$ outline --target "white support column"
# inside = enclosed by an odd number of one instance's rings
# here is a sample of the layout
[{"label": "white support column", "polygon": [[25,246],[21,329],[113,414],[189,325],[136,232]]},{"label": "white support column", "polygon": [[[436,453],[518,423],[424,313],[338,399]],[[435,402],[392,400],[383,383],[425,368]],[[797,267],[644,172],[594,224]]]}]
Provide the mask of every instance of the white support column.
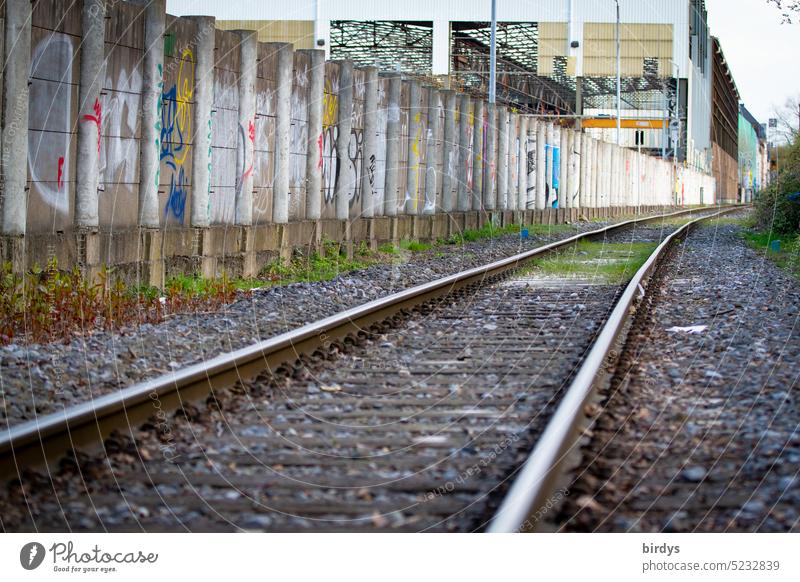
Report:
[{"label": "white support column", "polygon": [[[275,164],[275,180],[273,190],[273,222],[280,224],[288,223],[289,213],[289,196],[290,192],[289,159],[291,116],[291,98],[293,78],[293,66],[294,58],[292,45],[287,43],[281,43],[278,49],[277,68],[277,90]],[[338,215],[338,196],[337,198],[337,217]],[[345,200],[345,219],[347,205]],[[340,96],[340,108],[342,100]]]},{"label": "white support column", "polygon": [[497,132],[498,140],[497,167],[497,208],[504,211],[510,207],[509,200],[509,114],[506,106],[498,106],[497,120],[498,128]]},{"label": "white support column", "polygon": [[469,96],[462,93],[459,97],[459,114],[458,121],[459,141],[456,158],[456,173],[455,177],[457,189],[456,211],[466,211],[471,209],[471,186],[469,177],[472,173],[472,162],[471,153],[474,125],[474,120],[471,108],[471,100]]},{"label": "white support column", "polygon": [[519,143],[518,147],[519,151],[518,156],[518,182],[517,201],[516,208],[524,211],[527,207],[528,175],[528,154],[529,128],[530,118],[525,115],[520,115],[519,120]]},{"label": "white support column", "polygon": [[519,165],[519,131],[520,115],[513,113],[509,113],[508,132],[508,185],[507,208],[510,210],[517,210],[519,175],[518,171]]},{"label": "white support column", "polygon": [[479,99],[473,103],[473,136],[472,159],[473,163],[472,182],[472,210],[481,210],[483,206],[482,191],[483,193],[483,170],[484,126],[484,113],[485,105],[483,101]]},{"label": "white support column", "polygon": [[458,134],[456,126],[456,110],[457,96],[454,90],[443,90],[442,97],[444,112],[442,182],[442,210],[447,213],[452,212],[456,205],[454,199],[454,185],[458,184],[459,178],[457,170],[458,166]]},{"label": "white support column", "polygon": [[401,98],[402,79],[400,73],[394,73],[389,76],[386,147],[386,159],[384,193],[384,215],[389,216],[396,216],[398,212],[399,201],[398,188],[398,179],[401,139],[400,130],[401,118],[400,102]]},{"label": "white support column", "polygon": [[374,174],[377,149],[378,67],[365,67],[364,72],[364,101],[363,124],[363,151],[361,173],[362,216],[369,218],[381,213],[375,209],[375,178]]},{"label": "white support column", "polygon": [[592,172],[593,176],[593,193],[594,205],[598,208],[602,207],[602,174],[603,152],[603,145],[602,141],[598,139],[594,139],[593,150],[593,168]]},{"label": "white support column", "polygon": [[237,168],[245,169],[242,174],[236,176],[236,183],[235,220],[236,224],[245,226],[252,225],[253,219],[253,171],[246,169],[254,167],[255,141],[256,84],[258,40],[256,31],[244,31],[238,31],[241,66],[241,70],[239,78],[239,105],[238,130],[243,137],[237,141]]},{"label": "white support column", "polygon": [[588,175],[588,166],[590,142],[589,136],[585,133],[581,133],[581,154],[579,166],[580,177],[580,181],[578,199],[578,205],[585,208],[585,207],[589,206],[587,193]]},{"label": "white support column", "polygon": [[431,215],[441,208],[441,201],[437,204],[436,150],[439,125],[440,108],[439,103],[440,98],[439,91],[434,88],[429,88],[427,102],[427,131],[425,165],[424,196],[423,214]]},{"label": "white support column", "polygon": [[[557,181],[558,183],[557,191],[558,195],[558,208],[564,208],[568,207],[567,197],[568,189],[568,178],[569,158],[568,135],[569,130],[560,126],[560,124],[556,124],[555,129],[557,133],[554,139],[559,152],[559,161]],[[553,180],[556,181],[555,175]]]},{"label": "white support column", "polygon": [[322,157],[321,146],[323,138],[324,66],[325,66],[324,51],[318,50],[303,51],[309,55],[310,62],[309,71],[308,126],[306,168],[306,219],[311,220],[318,220],[321,216],[322,192]]},{"label": "white support column", "polygon": [[3,192],[2,209],[2,234],[21,235],[26,234],[27,218],[28,126],[29,122],[29,82],[31,51],[31,2],[27,0],[5,0],[4,56],[2,114],[2,150],[0,154],[0,168]]},{"label": "white support column", "polygon": [[191,150],[192,168],[191,179],[192,189],[190,215],[190,225],[194,227],[204,227],[210,224],[209,207],[211,184],[212,144],[212,113],[214,89],[215,21],[213,17],[197,16],[192,18],[197,25],[197,38],[196,42],[194,102],[192,124],[194,131],[194,141]]},{"label": "white support column", "polygon": [[497,169],[497,110],[498,108],[496,104],[489,103],[486,105],[488,122],[486,126],[484,141],[483,202],[485,210],[494,210],[498,208],[497,199],[497,183],[496,179]]},{"label": "white support column", "polygon": [[164,48],[163,38],[165,26],[165,0],[139,0],[140,5],[145,6],[145,51],[143,59],[141,114],[140,166],[138,222],[139,226],[149,228],[158,228],[160,219],[158,192],[159,182],[161,142],[160,117],[163,78]]},{"label": "white support column", "polygon": [[[338,168],[346,168],[350,162],[349,153],[349,148],[352,126],[353,98],[353,61],[340,61],[339,74],[338,117],[338,134],[336,142],[336,151]],[[349,192],[356,186],[344,179],[337,179],[335,189],[335,200],[336,218],[340,220],[347,220],[349,216]],[[288,157],[288,141],[286,145]]]},{"label": "white support column", "polygon": [[580,191],[582,184],[581,164],[582,158],[582,136],[580,132],[572,131],[570,137],[572,143],[570,156],[571,160],[570,197],[570,207],[580,208]]},{"label": "white support column", "polygon": [[574,151],[575,141],[575,132],[570,129],[566,131],[567,135],[566,140],[566,149],[565,162],[567,163],[566,172],[566,184],[564,190],[565,207],[572,208],[574,204],[572,195],[574,186],[577,184],[577,178],[573,172],[575,161]]},{"label": "white support column", "polygon": [[102,108],[101,93],[105,76],[105,18],[106,8],[104,0],[96,2],[83,2],[81,18],[80,68],[79,105],[78,112],[77,161],[75,225],[79,227],[95,227],[99,225],[99,171],[103,109]]},{"label": "white support column", "polygon": [[544,142],[539,145],[539,149],[544,151],[544,155],[540,159],[544,159],[544,170],[543,174],[544,182],[541,189],[536,191],[536,209],[541,210],[549,208],[552,200],[553,192],[553,125],[550,121],[544,124]]},{"label": "white support column", "polygon": [[411,215],[419,214],[419,171],[421,160],[420,144],[422,140],[421,129],[420,86],[416,80],[408,81],[409,92],[408,157],[404,206],[405,213]]}]

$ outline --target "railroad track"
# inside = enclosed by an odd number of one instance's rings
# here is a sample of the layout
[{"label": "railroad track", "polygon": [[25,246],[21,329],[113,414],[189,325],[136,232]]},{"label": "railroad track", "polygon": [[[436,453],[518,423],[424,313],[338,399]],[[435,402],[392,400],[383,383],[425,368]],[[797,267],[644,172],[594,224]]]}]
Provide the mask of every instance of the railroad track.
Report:
[{"label": "railroad track", "polygon": [[[664,248],[693,223],[680,227],[657,225],[665,217],[652,217],[603,228],[392,295],[235,352],[9,430],[0,441],[0,469],[18,479],[0,499],[4,529],[73,530],[262,530],[515,531],[536,526],[528,519],[551,501],[561,459],[573,444],[581,410],[641,288]],[[511,274],[542,254],[590,239],[662,243],[628,285],[542,277],[530,272]],[[22,470],[36,463],[45,470]]]}]

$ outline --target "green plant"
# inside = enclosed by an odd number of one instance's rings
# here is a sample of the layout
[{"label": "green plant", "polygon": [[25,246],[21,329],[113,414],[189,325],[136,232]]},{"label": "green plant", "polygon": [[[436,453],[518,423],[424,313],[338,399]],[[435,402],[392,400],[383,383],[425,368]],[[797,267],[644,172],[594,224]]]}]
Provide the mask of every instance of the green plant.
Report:
[{"label": "green plant", "polygon": [[459,233],[454,234],[446,240],[448,244],[459,245],[468,242],[476,242],[480,240],[495,238],[511,234],[519,234],[522,227],[517,224],[513,224],[502,227],[497,227],[490,223],[487,223],[479,229],[467,229]]},{"label": "green plant", "polygon": [[[754,230],[747,230],[742,232],[742,236],[750,247],[762,252],[779,267],[788,271],[794,275],[800,278],[800,235],[779,236],[773,233],[769,232]],[[772,243],[779,240],[778,250],[773,250]]]},{"label": "green plant", "polygon": [[419,241],[403,240],[400,244],[400,248],[407,251],[414,252],[423,252],[431,249],[433,245],[429,244],[420,242]]},{"label": "green plant", "polygon": [[800,232],[800,198],[797,194],[800,190],[800,136],[792,144],[779,149],[777,156],[779,167],[778,174],[771,184],[759,194],[755,201],[755,217],[756,227],[763,231],[771,231],[779,235],[793,234]]},{"label": "green plant", "polygon": [[214,309],[220,305],[234,300],[237,290],[225,274],[219,279],[206,280],[192,277],[179,277],[168,280],[164,297],[153,287],[129,287],[115,275],[112,268],[102,267],[92,282],[76,267],[68,271],[60,271],[54,258],[43,269],[36,265],[25,275],[14,274],[10,263],[3,264],[0,279],[0,344],[6,344],[16,339],[41,343],[59,340],[69,342],[74,337],[100,329],[110,330],[147,323],[157,323],[169,314]]},{"label": "green plant", "polygon": [[581,241],[566,248],[536,261],[528,272],[536,272],[552,276],[597,279],[612,283],[619,283],[631,278],[638,269],[647,259],[656,247],[657,243],[609,243]]}]

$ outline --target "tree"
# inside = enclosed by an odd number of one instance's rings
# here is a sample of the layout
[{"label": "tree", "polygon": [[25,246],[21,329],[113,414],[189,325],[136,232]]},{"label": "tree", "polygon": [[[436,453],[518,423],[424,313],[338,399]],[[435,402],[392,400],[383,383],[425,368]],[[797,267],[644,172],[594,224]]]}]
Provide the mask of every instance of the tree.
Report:
[{"label": "tree", "polygon": [[774,4],[782,13],[784,23],[792,23],[796,13],[800,13],[800,0],[767,0],[768,4]]},{"label": "tree", "polygon": [[775,116],[778,121],[777,133],[786,143],[793,143],[800,135],[800,95],[789,97],[786,101],[783,107],[775,109]]}]

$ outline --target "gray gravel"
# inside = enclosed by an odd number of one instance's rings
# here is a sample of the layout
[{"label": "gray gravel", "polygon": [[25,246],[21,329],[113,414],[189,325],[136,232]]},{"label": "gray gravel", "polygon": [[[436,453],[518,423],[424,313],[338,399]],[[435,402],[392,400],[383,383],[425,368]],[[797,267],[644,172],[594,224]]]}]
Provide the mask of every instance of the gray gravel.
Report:
[{"label": "gray gravel", "polygon": [[75,340],[70,344],[24,345],[16,344],[0,347],[0,428],[20,423],[114,391],[118,389],[246,346],[304,324],[415,285],[423,283],[582,232],[599,228],[610,223],[581,223],[574,224],[574,232],[532,237],[522,242],[518,236],[508,236],[456,246],[444,246],[420,253],[403,253],[391,264],[375,265],[360,271],[348,273],[326,282],[302,283],[260,290],[213,313],[174,316],[158,325],[147,324],[113,333],[99,332]]},{"label": "gray gravel", "polygon": [[657,289],[653,299],[640,310],[613,381],[583,452],[583,463],[575,473],[568,500],[560,516],[561,528],[568,531],[721,532],[773,532],[800,531],[800,405],[797,392],[800,369],[800,284],[743,242],[738,225],[703,226],[690,234],[686,242],[673,250],[668,263],[657,273]]},{"label": "gray gravel", "polygon": [[23,471],[19,480],[0,492],[0,528],[9,531],[224,531],[241,530],[302,531],[474,531],[490,520],[515,468],[524,461],[620,290],[620,286],[546,281],[522,274],[416,308],[411,314],[377,326],[356,345],[340,345],[287,367],[287,373],[265,374],[251,381],[214,393],[214,397],[164,419],[168,432],[154,421],[129,431],[122,429],[106,441],[106,454],[80,455],[79,462],[65,461],[49,473]]}]

